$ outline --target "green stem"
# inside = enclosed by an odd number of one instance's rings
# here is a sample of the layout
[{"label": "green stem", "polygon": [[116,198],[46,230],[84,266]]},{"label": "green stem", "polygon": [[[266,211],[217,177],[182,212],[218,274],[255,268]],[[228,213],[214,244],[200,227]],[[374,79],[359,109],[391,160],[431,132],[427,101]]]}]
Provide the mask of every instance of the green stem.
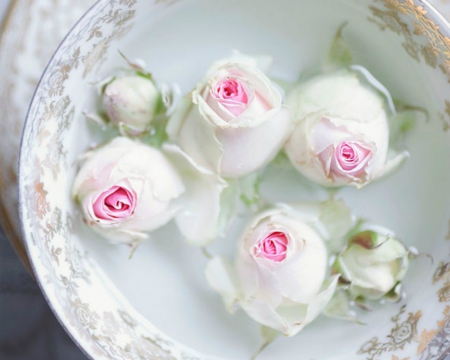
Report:
[{"label": "green stem", "polygon": [[205,248],[207,247],[202,247],[201,249],[204,256],[209,260],[213,258],[212,254]]},{"label": "green stem", "polygon": [[137,241],[130,243],[131,249],[131,251],[129,256],[129,260],[131,260],[133,258],[134,254],[139,246],[140,244],[140,242],[138,241]]},{"label": "green stem", "polygon": [[255,352],[257,353],[253,354],[250,360],[256,360],[256,359],[266,348],[266,347],[270,345],[274,340],[270,340],[265,342],[261,345],[261,347]]}]

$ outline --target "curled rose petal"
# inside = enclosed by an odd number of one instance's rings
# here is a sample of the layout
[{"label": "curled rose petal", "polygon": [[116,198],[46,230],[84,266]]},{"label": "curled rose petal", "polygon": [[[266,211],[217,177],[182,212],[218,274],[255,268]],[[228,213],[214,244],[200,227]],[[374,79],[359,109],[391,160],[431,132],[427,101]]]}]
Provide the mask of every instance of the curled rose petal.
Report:
[{"label": "curled rose petal", "polygon": [[[177,201],[180,205],[181,210],[175,215],[175,221],[181,233],[186,239],[188,243],[197,246],[205,246],[213,241],[217,236],[221,235],[222,227],[226,227],[231,218],[234,216],[234,206],[237,201],[234,197],[226,192],[228,185],[223,179],[214,172],[195,163],[192,158],[182,151],[178,146],[171,144],[164,144],[163,151],[170,160],[184,175],[184,182],[187,190]],[[228,204],[230,208],[229,213],[224,214]]]},{"label": "curled rose petal", "polygon": [[289,239],[287,235],[280,231],[276,231],[278,232],[273,232],[259,240],[259,243],[254,246],[253,252],[255,257],[262,257],[276,262],[280,262],[285,260]]},{"label": "curled rose petal", "polygon": [[132,215],[136,206],[136,201],[137,201],[135,192],[120,186],[113,186],[108,190],[100,194],[99,196],[93,205],[94,214],[100,219],[114,222],[127,219]]},{"label": "curled rose petal", "polygon": [[366,170],[368,163],[372,157],[372,148],[371,146],[360,141],[344,141],[337,144],[336,148],[332,147],[328,148],[318,155],[327,175],[333,178],[341,177],[348,178],[352,177],[360,179],[365,179],[366,175],[367,175]]},{"label": "curled rose petal", "polygon": [[212,86],[211,91],[213,98],[219,103],[232,113],[234,117],[241,115],[245,111],[248,106],[249,100],[251,93],[248,84],[243,81],[239,78],[226,77],[219,80],[216,84]]}]

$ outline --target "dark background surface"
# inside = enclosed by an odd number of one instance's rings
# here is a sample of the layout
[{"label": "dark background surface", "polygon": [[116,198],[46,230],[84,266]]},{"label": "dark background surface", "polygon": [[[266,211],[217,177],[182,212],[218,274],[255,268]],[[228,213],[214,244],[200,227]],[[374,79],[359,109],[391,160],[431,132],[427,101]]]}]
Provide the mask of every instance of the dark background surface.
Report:
[{"label": "dark background surface", "polygon": [[48,306],[37,284],[29,275],[19,260],[1,228],[0,229],[0,360],[83,360],[87,358],[64,331]]}]

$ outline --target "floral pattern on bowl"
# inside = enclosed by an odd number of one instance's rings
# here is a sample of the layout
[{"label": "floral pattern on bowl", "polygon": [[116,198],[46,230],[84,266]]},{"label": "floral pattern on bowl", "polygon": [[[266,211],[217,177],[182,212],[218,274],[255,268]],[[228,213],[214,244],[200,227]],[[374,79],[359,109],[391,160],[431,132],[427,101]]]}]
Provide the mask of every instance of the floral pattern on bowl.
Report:
[{"label": "floral pattern on bowl", "polygon": [[[157,16],[167,15],[192,2],[162,1],[149,2],[133,0],[101,0],[78,22],[55,54],[42,78],[29,111],[22,144],[20,166],[20,206],[25,243],[37,277],[49,302],[67,330],[90,356],[97,359],[176,359],[193,360],[210,358],[179,343],[163,333],[135,310],[83,245],[82,237],[90,236],[89,232],[80,231],[76,208],[67,194],[74,172],[72,148],[82,134],[78,124],[86,107],[90,84],[105,68],[112,66],[109,58],[116,47],[134,31],[133,23],[143,22],[139,10],[150,6],[154,14],[152,21],[157,22]],[[366,332],[358,348],[346,348],[333,359],[407,359],[439,359],[447,345],[447,327],[450,317],[450,276],[445,231],[437,230],[433,270],[423,265],[419,270],[425,270],[423,289],[427,289],[427,303],[414,297],[391,308],[392,315],[388,323]],[[450,30],[424,1],[375,0],[368,2],[365,11],[368,22],[373,24],[382,37],[394,36],[392,42],[402,45],[402,60],[409,58],[426,65],[429,74],[433,74],[434,84],[442,90],[435,100],[438,116],[432,115],[434,122],[440,121],[439,127],[446,132],[450,127],[450,103],[444,94],[449,91],[447,64],[450,60],[448,51]],[[348,0],[353,6],[356,0]]]}]

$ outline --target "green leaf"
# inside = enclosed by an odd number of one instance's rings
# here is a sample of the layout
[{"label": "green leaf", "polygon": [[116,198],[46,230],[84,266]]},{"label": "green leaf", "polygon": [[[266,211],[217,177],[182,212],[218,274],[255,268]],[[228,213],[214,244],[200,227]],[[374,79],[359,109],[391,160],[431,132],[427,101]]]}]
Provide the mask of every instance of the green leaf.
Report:
[{"label": "green leaf", "polygon": [[328,234],[329,234],[328,247],[331,252],[336,253],[340,251],[346,242],[346,236],[353,227],[355,222],[355,219],[350,208],[341,200],[331,200],[321,204],[320,220],[327,230]]},{"label": "green leaf", "polygon": [[348,22],[344,22],[338,29],[329,49],[326,60],[325,65],[325,72],[332,72],[342,68],[346,68],[353,64],[353,56],[349,46],[345,41],[342,36],[342,32]]},{"label": "green leaf", "polygon": [[365,324],[361,322],[357,319],[356,313],[352,309],[350,305],[350,300],[345,290],[337,290],[323,312],[327,316],[333,318],[350,321],[361,325]]},{"label": "green leaf", "polygon": [[220,235],[225,235],[228,229],[230,224],[236,215],[238,208],[238,202],[239,190],[236,181],[229,180],[228,185],[222,192],[220,196],[220,212],[217,225],[217,233]]},{"label": "green leaf", "polygon": [[397,114],[391,117],[389,122],[390,126],[390,144],[395,148],[400,148],[404,145],[402,143],[404,139],[405,135],[409,133],[416,128],[418,122],[422,121],[426,123],[429,122],[429,115],[428,111],[424,108],[407,104],[397,99],[393,99],[397,113]]},{"label": "green leaf", "polygon": [[298,85],[297,82],[293,81],[286,80],[278,78],[271,78],[272,81],[284,90],[285,94],[288,94]]},{"label": "green leaf", "polygon": [[284,169],[291,169],[294,167],[293,166],[290,160],[284,150],[281,150],[268,166],[268,168],[272,166],[275,166]]},{"label": "green leaf", "polygon": [[249,208],[257,206],[260,204],[260,189],[261,179],[258,173],[253,173],[239,179],[239,186],[240,198],[243,203]]},{"label": "green leaf", "polygon": [[401,148],[402,144],[405,134],[409,133],[415,128],[417,123],[416,112],[408,110],[402,112],[398,112],[395,116],[391,117],[389,124],[390,124],[390,144],[395,148]]}]

